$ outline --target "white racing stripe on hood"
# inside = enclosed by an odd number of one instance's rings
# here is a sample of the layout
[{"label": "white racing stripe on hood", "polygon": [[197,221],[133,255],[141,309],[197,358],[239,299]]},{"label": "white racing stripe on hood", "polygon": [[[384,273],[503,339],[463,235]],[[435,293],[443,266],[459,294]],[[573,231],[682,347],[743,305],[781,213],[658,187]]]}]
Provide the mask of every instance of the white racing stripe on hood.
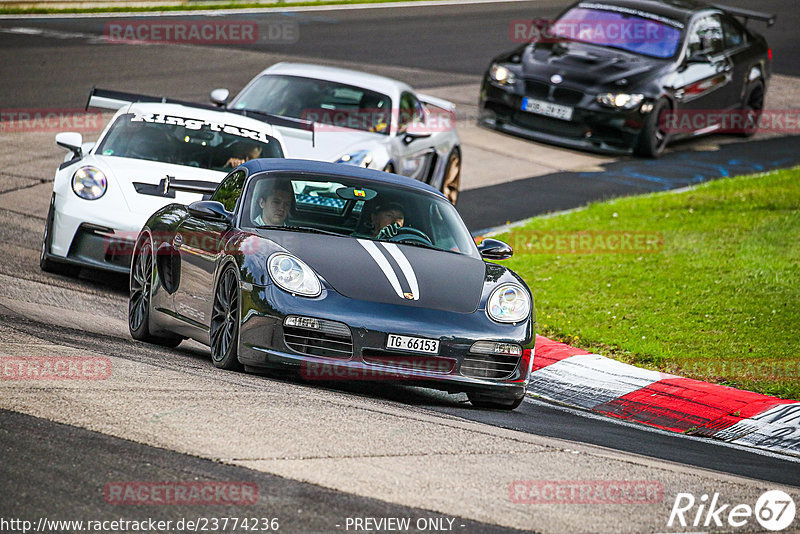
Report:
[{"label": "white racing stripe on hood", "polygon": [[405,298],[398,278],[388,261],[372,241],[363,239],[357,239],[358,243],[368,252],[381,269],[397,294],[401,298]]},{"label": "white racing stripe on hood", "polygon": [[401,269],[411,289],[413,296],[413,300],[419,300],[419,291],[418,282],[413,269],[407,258],[398,247],[396,244],[390,243],[380,243],[382,247],[390,253]]}]

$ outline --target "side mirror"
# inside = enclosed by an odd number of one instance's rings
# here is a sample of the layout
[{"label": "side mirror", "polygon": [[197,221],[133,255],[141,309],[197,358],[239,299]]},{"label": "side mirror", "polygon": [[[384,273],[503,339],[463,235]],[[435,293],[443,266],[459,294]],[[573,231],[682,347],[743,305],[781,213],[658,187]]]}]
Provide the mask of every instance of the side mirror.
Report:
[{"label": "side mirror", "polygon": [[513,249],[506,243],[495,239],[487,238],[482,241],[478,246],[479,253],[481,254],[482,258],[489,260],[504,260],[513,256]]},{"label": "side mirror", "polygon": [[230,94],[229,90],[225,88],[219,88],[214,90],[210,94],[210,99],[212,103],[219,107],[226,107]]},{"label": "side mirror", "polygon": [[63,132],[56,134],[55,141],[57,145],[72,152],[76,158],[82,158],[82,134],[75,132]]},{"label": "side mirror", "polygon": [[432,135],[429,133],[424,134],[412,133],[404,133],[402,140],[405,145],[408,145],[417,139],[430,137]]},{"label": "side mirror", "polygon": [[214,222],[226,222],[230,224],[232,217],[232,213],[227,211],[224,207],[222,203],[216,201],[204,200],[194,202],[188,206],[188,211],[192,216],[202,220]]}]

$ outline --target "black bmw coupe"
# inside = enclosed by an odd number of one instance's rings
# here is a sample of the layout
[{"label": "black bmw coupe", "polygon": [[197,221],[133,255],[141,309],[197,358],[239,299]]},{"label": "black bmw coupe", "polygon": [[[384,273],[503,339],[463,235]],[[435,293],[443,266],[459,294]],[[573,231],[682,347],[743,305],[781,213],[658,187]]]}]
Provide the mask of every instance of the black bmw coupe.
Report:
[{"label": "black bmw coupe", "polygon": [[442,194],[426,184],[397,175],[350,166],[300,160],[260,159],[241,164],[223,180],[209,199],[186,206],[172,203],[150,217],[136,240],[130,278],[129,329],[135,339],[174,347],[187,337],[209,345],[213,362],[218,368],[243,370],[294,369],[308,380],[392,380],[454,392],[466,392],[473,406],[513,410],[523,400],[532,364],[535,326],[533,298],[525,282],[509,269],[488,261],[511,257],[510,246],[487,238],[477,247],[454,207]]},{"label": "black bmw coupe", "polygon": [[723,130],[750,135],[755,133],[771,71],[771,52],[765,39],[746,26],[751,18],[773,25],[774,15],[735,8],[713,6],[692,0],[598,0],[576,2],[553,21],[513,21],[508,34],[522,46],[493,59],[485,74],[480,93],[480,124],[505,132],[555,144],[600,152],[635,154],[657,158],[671,140]]}]

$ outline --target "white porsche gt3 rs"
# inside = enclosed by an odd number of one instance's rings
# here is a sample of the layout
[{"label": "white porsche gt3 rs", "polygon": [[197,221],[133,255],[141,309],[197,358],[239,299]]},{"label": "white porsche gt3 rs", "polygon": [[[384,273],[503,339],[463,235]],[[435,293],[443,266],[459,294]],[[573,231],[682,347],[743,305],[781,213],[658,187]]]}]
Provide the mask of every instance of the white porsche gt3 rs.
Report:
[{"label": "white porsche gt3 rs", "polygon": [[308,121],[313,127],[312,132],[275,126],[283,135],[290,157],[342,163],[392,172],[410,177],[429,184],[443,192],[452,203],[456,202],[459,190],[461,162],[460,140],[455,128],[455,105],[448,101],[417,93],[405,83],[385,77],[344,69],[309,64],[278,63],[261,72],[228,104],[228,89],[215,89],[210,98],[216,105],[233,110],[253,110],[280,117]]},{"label": "white porsche gt3 rs", "polygon": [[230,170],[247,160],[256,158],[285,157],[281,136],[269,123],[235,113],[171,103],[152,103],[153,98],[114,92],[93,89],[89,106],[119,109],[95,143],[84,143],[80,134],[67,131],[56,135],[56,143],[70,152],[56,172],[52,197],[46,221],[40,259],[41,270],[64,274],[75,273],[75,267],[89,267],[123,273],[129,272],[134,241],[145,221],[159,208],[175,202],[188,204],[202,198],[203,194],[220,182]]}]

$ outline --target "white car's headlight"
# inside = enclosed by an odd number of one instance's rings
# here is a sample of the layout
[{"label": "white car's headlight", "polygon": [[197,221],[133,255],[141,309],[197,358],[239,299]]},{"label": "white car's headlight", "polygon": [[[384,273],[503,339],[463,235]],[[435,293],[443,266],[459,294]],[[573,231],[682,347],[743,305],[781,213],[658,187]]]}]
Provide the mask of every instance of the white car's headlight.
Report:
[{"label": "white car's headlight", "polygon": [[507,68],[501,65],[493,64],[490,69],[489,74],[492,79],[496,82],[502,85],[508,85],[513,84],[516,80],[516,75]]},{"label": "white car's headlight", "polygon": [[498,322],[505,323],[515,323],[524,320],[529,315],[531,308],[529,297],[527,293],[521,286],[511,283],[505,283],[494,289],[487,302],[486,311],[490,318]]},{"label": "white car's headlight", "polygon": [[633,109],[639,105],[644,100],[644,95],[640,94],[614,93],[606,93],[598,95],[597,99],[599,103],[608,107],[619,109]]},{"label": "white car's headlight", "polygon": [[341,163],[358,166],[365,168],[369,166],[373,159],[372,153],[368,150],[362,150],[356,152],[345,154],[336,160],[335,163]]},{"label": "white car's headlight", "polygon": [[90,166],[86,166],[78,169],[74,174],[72,178],[72,188],[76,195],[84,199],[90,200],[94,200],[103,196],[106,192],[108,183],[105,174],[100,170],[95,167]]},{"label": "white car's headlight", "polygon": [[268,269],[270,276],[276,285],[288,292],[308,297],[315,297],[321,294],[321,284],[318,277],[314,271],[303,262],[297,258],[287,253],[274,253],[268,260]]}]

